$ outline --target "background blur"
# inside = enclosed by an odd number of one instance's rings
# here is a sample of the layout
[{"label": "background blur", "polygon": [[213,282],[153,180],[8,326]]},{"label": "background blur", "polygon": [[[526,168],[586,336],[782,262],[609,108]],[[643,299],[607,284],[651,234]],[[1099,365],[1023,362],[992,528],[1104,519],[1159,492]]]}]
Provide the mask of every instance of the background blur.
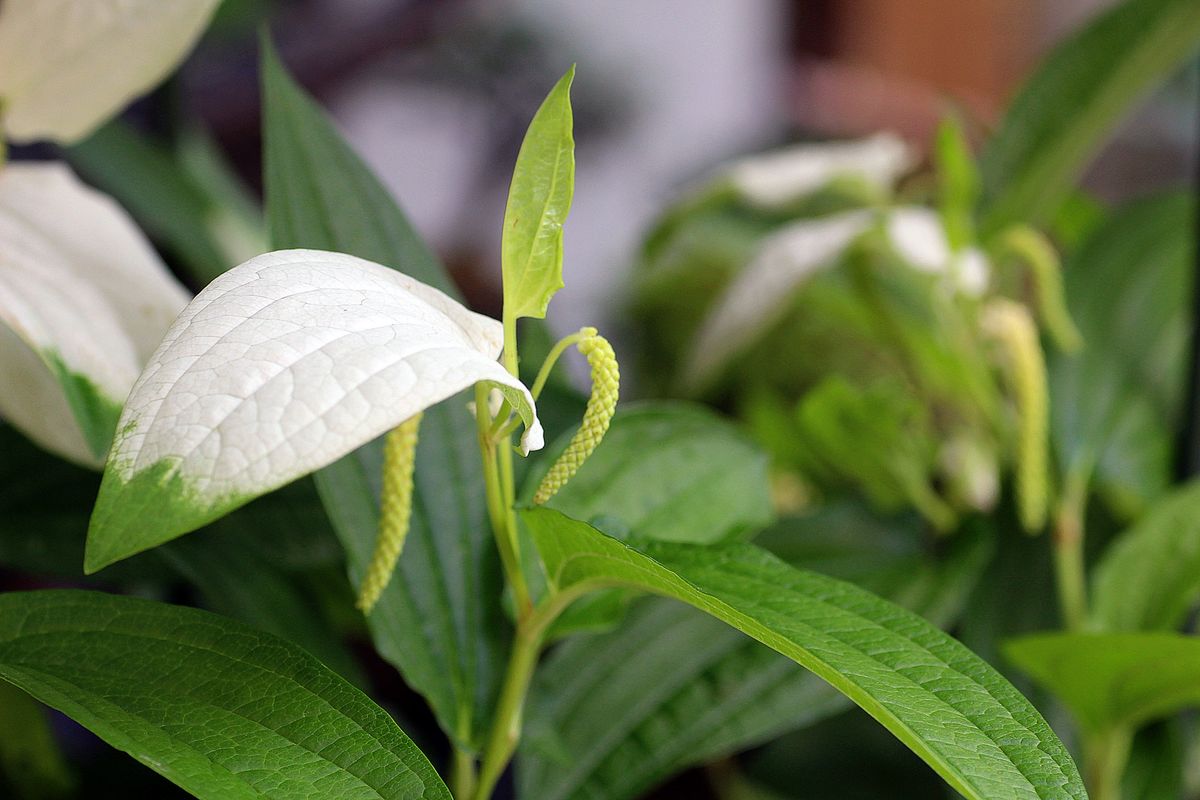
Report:
[{"label": "background blur", "polygon": [[[982,139],[1021,80],[1052,43],[1108,3],[1102,0],[610,0],[226,0],[212,30],[177,82],[133,111],[150,124],[162,124],[164,103],[180,118],[199,114],[249,183],[257,184],[260,164],[256,55],[256,28],[268,18],[284,59],[304,85],[322,102],[453,269],[477,307],[496,311],[500,222],[511,168],[525,125],[545,92],[573,60],[580,65],[575,90],[578,167],[576,198],[566,237],[566,288],[553,303],[551,325],[558,330],[609,322],[639,235],[680,188],[731,156],[801,139],[853,136],[890,128],[923,146],[941,113],[952,105],[965,116],[977,141]],[[1093,168],[1087,184],[1104,199],[1117,199],[1196,175],[1198,71],[1186,71],[1136,115]]]}]

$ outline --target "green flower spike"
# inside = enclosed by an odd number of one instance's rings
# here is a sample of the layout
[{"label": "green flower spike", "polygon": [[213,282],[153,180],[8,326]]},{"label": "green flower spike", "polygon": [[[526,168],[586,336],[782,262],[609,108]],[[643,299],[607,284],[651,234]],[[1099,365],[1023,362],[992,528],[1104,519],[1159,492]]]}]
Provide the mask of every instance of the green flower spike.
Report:
[{"label": "green flower spike", "polygon": [[1065,303],[1060,260],[1055,247],[1042,233],[1026,225],[1017,225],[1008,229],[1003,236],[1003,245],[1009,253],[1025,262],[1032,274],[1039,313],[1042,322],[1057,346],[1066,353],[1076,353],[1083,345],[1082,337],[1070,316]]},{"label": "green flower spike", "polygon": [[375,548],[359,593],[357,607],[365,613],[369,613],[390,581],[407,535],[412,511],[413,480],[418,432],[422,414],[418,413],[389,432],[385,441],[382,479],[381,516]]},{"label": "green flower spike", "polygon": [[1015,399],[1018,421],[1017,463],[1016,482],[1019,516],[1026,532],[1035,533],[1043,529],[1046,523],[1048,500],[1048,399],[1046,369],[1035,323],[1026,307],[1012,300],[996,298],[984,309],[982,322],[985,332],[1000,346],[1005,369]]},{"label": "green flower spike", "polygon": [[610,424],[618,400],[620,375],[618,364],[611,344],[592,327],[585,327],[578,333],[577,350],[587,358],[591,369],[592,391],[587,404],[580,428],[543,479],[536,492],[533,501],[537,505],[545,503],[571,479],[602,439]]}]

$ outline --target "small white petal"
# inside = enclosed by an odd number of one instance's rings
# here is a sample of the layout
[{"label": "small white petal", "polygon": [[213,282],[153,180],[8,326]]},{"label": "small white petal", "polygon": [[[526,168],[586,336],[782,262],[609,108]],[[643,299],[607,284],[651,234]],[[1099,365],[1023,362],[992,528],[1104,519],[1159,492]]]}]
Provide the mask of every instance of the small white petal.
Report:
[{"label": "small white petal", "polygon": [[945,276],[954,275],[956,289],[973,296],[980,296],[986,291],[990,276],[990,267],[987,257],[977,248],[969,247],[957,254],[952,252],[940,216],[933,210],[922,207],[900,207],[889,212],[886,225],[887,234],[890,245],[903,262],[916,270],[934,275]]},{"label": "small white petal", "polygon": [[11,138],[20,141],[50,139],[69,144],[82,138],[133,99],[159,83],[189,51],[209,21],[219,0],[4,0],[0,5],[0,104],[3,108],[3,126]]},{"label": "small white petal", "polygon": [[504,343],[501,323],[470,311],[441,292],[389,268],[344,254],[292,249],[261,255],[223,274],[195,298],[174,323],[131,392],[108,463],[90,534],[88,562],[92,569],[187,532],[264,493],[329,464],[432,405],[484,380],[503,392],[527,423],[525,443],[531,450],[542,446],[542,434],[528,390],[496,361]]},{"label": "small white petal", "polygon": [[794,223],[780,229],[765,240],[756,256],[736,277],[714,304],[714,308],[700,328],[686,370],[686,383],[697,389],[732,356],[745,347],[774,323],[785,310],[794,294],[813,274],[834,264],[856,238],[871,226],[875,215],[868,211],[853,211]]},{"label": "small white petal", "polygon": [[798,145],[774,152],[747,158],[733,164],[729,169],[729,177],[734,188],[747,202],[767,208],[783,206],[823,189],[834,180],[841,178],[857,179],[874,188],[885,190],[893,186],[897,179],[916,164],[915,152],[895,134],[882,133],[860,140],[810,145]]},{"label": "small white petal", "polygon": [[[125,212],[113,200],[81,184],[64,164],[13,163],[0,170],[0,325],[6,326],[0,395],[0,414],[43,446],[73,461],[99,466],[120,407],[143,363],[189,295],[171,276]],[[62,396],[64,391],[75,392],[74,415]],[[47,401],[57,383],[59,402]]]}]

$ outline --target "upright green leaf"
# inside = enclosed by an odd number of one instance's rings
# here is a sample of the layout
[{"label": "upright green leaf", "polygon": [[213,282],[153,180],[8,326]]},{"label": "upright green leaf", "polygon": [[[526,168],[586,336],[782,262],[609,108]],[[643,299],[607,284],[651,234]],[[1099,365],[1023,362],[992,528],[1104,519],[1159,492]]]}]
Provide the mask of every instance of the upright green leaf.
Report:
[{"label": "upright green leaf", "polygon": [[1177,69],[1200,47],[1200,4],[1192,0],[1126,0],[1109,9],[1057,46],[1021,90],[983,154],[984,226],[989,233],[1019,220],[1039,224],[1054,215],[1073,187],[1079,175],[1135,101]]},{"label": "upright green leaf", "polygon": [[974,214],[980,190],[980,175],[960,120],[955,114],[944,117],[937,130],[934,153],[938,174],[940,211],[947,238],[952,248],[958,250],[971,244],[974,239]]},{"label": "upright green leaf", "polygon": [[[377,648],[431,704],[443,729],[468,750],[479,744],[497,694],[509,639],[499,600],[503,588],[498,557],[489,536],[473,422],[454,399],[425,411],[418,445],[413,517],[404,553],[394,577],[367,621]],[[320,109],[294,84],[267,44],[263,58],[265,108],[266,202],[272,246],[317,248],[345,252],[391,266],[457,297],[449,278],[391,198],[340,137]],[[382,441],[376,441],[317,473],[316,482],[332,524],[347,553],[351,581],[357,586],[367,569],[378,527]]]},{"label": "upright green leaf", "polygon": [[0,595],[0,677],[64,713],[199,798],[217,800],[340,798],[426,798],[448,800],[451,796],[425,757],[380,707],[302,650],[280,639],[207,612],[133,598],[78,591],[43,591]]},{"label": "upright green leaf", "polygon": [[[526,715],[526,736],[517,770],[520,797],[532,800],[623,800],[639,796],[654,783],[689,765],[707,762],[762,743],[849,707],[850,701],[790,659],[689,606],[658,598],[640,601],[617,631],[597,636],[576,636],[559,646],[538,670]],[[923,553],[920,520],[883,522],[848,504],[780,523],[758,539],[794,566],[816,569],[849,579],[919,613],[938,626],[953,621],[983,567],[988,550],[986,537],[959,536],[946,559],[934,562]]]},{"label": "upright green leaf", "polygon": [[1120,514],[1132,517],[1166,489],[1170,482],[1172,433],[1182,404],[1194,263],[1194,199],[1181,191],[1139,200],[1118,209],[1066,263],[1064,279],[1069,310],[1085,341],[1085,350],[1071,357],[1054,352],[1050,360],[1051,434],[1065,471],[1086,473],[1090,469],[1107,500]]},{"label": "upright green leaf", "polygon": [[502,240],[502,260],[505,313],[511,319],[524,316],[543,318],[552,295],[562,287],[562,229],[571,205],[574,183],[574,157],[573,118],[569,93],[575,70],[573,66],[551,90],[532,120],[517,158],[505,213]]},{"label": "upright green leaf", "polygon": [[1109,547],[1092,574],[1092,624],[1100,630],[1119,632],[1172,630],[1181,624],[1200,593],[1200,482],[1193,482],[1158,501],[1137,523],[1118,537]]},{"label": "upright green leaf", "polygon": [[1200,638],[1169,633],[1122,633],[1116,634],[1053,633],[1033,635],[1012,641],[1006,647],[1006,654],[1015,664],[1063,701],[1084,728],[1097,732],[1116,727],[1135,727],[1184,708],[1200,705]]},{"label": "upright green leaf", "polygon": [[686,602],[728,623],[786,655],[824,679],[870,713],[968,799],[1086,797],[1079,775],[1065,748],[1030,703],[980,658],[921,618],[848,583],[792,568],[752,545],[698,546],[653,542],[636,549],[551,509],[532,509],[522,514],[538,543],[550,579],[560,590],[625,584]]}]

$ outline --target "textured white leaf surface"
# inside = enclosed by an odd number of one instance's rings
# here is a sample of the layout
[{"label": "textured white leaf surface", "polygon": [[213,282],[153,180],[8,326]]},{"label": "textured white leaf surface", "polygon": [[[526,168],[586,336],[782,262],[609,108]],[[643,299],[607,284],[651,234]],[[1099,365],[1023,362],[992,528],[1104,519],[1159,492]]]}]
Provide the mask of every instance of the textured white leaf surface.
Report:
[{"label": "textured white leaf surface", "polygon": [[747,202],[770,208],[786,205],[820,190],[837,179],[858,180],[875,189],[889,190],[900,176],[911,169],[916,163],[915,152],[895,134],[882,133],[860,140],[812,145],[799,145],[738,161],[729,168],[729,177],[735,189]]},{"label": "textured white leaf surface", "polygon": [[6,327],[0,345],[0,414],[45,448],[79,463],[99,465],[105,448],[89,448],[81,427],[64,398],[63,372],[89,382],[116,411],[134,383],[142,364],[188,299],[188,293],[173,279],[126,213],[112,199],[81,184],[65,165],[50,163],[13,163],[0,170],[0,324]]},{"label": "textured white leaf surface", "polygon": [[[496,361],[504,342],[500,322],[469,311],[437,290],[386,267],[347,255],[313,250],[288,250],[261,255],[225,273],[198,295],[176,320],[131,392],[121,419],[92,524],[92,537],[107,538],[106,530],[155,523],[160,542],[186,532],[257,496],[329,464],[432,405],[484,380],[508,396],[527,423],[524,443],[530,450],[542,447],[542,434],[528,390]],[[147,502],[146,491],[163,492],[163,497]],[[115,553],[133,546],[112,542]]]},{"label": "textured white leaf surface", "polygon": [[904,262],[915,269],[932,274],[948,276],[957,289],[972,296],[980,296],[987,290],[990,273],[989,261],[978,248],[969,247],[956,254],[952,251],[939,215],[930,209],[919,207],[903,207],[892,210],[888,215],[886,227],[890,246]]},{"label": "textured white leaf surface", "polygon": [[835,263],[853,241],[873,224],[874,214],[868,211],[854,211],[793,223],[780,229],[765,240],[755,258],[737,276],[714,305],[714,309],[700,328],[687,369],[688,383],[699,386],[739,350],[749,345],[778,319],[795,293],[811,276]]},{"label": "textured white leaf surface", "polygon": [[218,4],[218,0],[4,0],[0,5],[0,95],[4,129],[13,140],[50,139],[66,143],[78,141],[136,97],[160,82],[193,46]]}]

